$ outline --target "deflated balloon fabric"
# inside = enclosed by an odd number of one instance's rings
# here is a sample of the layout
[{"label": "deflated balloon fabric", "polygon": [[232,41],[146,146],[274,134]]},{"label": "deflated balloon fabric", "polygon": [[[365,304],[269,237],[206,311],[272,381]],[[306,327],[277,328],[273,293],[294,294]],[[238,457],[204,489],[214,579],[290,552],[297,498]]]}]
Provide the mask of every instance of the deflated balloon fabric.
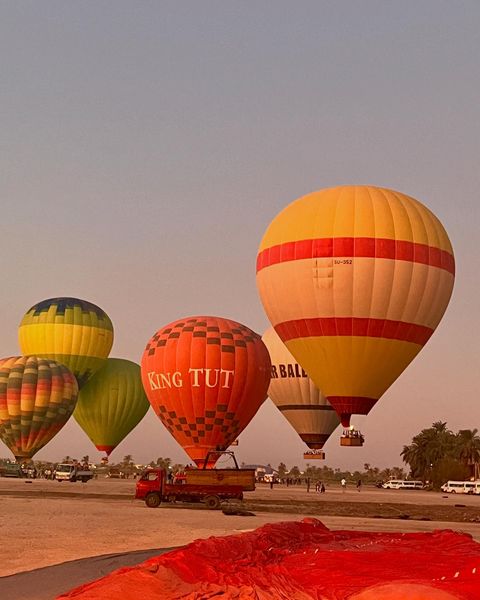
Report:
[{"label": "deflated balloon fabric", "polygon": [[149,560],[138,566],[119,570],[104,578],[76,589],[60,597],[82,600],[109,600],[116,597],[125,600],[144,598],[151,600],[206,600],[212,598],[247,600],[473,600],[479,599],[480,547],[469,535],[444,530],[427,533],[378,533],[355,531],[331,531],[316,519],[305,519],[300,522],[289,522],[266,525],[252,532],[242,534],[196,541],[183,548]]}]

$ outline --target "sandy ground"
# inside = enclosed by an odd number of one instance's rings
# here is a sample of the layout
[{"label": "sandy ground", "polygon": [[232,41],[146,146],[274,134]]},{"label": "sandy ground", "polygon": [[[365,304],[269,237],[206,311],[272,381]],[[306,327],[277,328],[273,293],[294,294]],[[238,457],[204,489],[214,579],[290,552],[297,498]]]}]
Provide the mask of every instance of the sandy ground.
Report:
[{"label": "sandy ground", "polygon": [[[62,483],[39,480],[27,483],[23,480],[0,479],[0,526],[2,534],[0,549],[0,577],[86,557],[148,549],[181,546],[198,538],[232,534],[256,528],[266,523],[304,518],[308,513],[300,514],[294,510],[296,504],[311,503],[313,515],[332,529],[361,529],[375,531],[429,531],[440,528],[448,528],[469,533],[480,542],[480,524],[468,522],[451,522],[387,519],[319,515],[312,507],[320,502],[351,504],[353,510],[358,503],[394,504],[422,506],[425,513],[439,505],[453,508],[459,503],[473,510],[480,510],[480,497],[453,496],[417,491],[364,489],[358,494],[353,487],[344,492],[331,486],[323,496],[304,489],[277,487],[272,490],[267,486],[248,494],[249,500],[267,503],[262,510],[268,509],[270,502],[288,505],[288,513],[259,512],[254,516],[226,516],[220,511],[208,511],[199,506],[189,508],[184,505],[154,509],[147,508],[143,502],[133,500],[135,482],[131,480],[97,480],[82,484]],[[0,598],[3,583],[0,578]]]}]

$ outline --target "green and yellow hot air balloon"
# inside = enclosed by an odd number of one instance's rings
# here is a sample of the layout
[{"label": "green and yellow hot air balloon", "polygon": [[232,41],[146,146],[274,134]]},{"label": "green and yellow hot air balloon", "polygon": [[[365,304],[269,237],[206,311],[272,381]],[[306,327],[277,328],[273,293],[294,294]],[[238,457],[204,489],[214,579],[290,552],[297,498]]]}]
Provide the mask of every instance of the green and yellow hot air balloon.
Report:
[{"label": "green and yellow hot air balloon", "polygon": [[32,356],[0,358],[0,438],[12,452],[17,461],[29,459],[53,438],[69,419],[75,407],[78,393],[78,386],[74,376],[67,367],[52,360]]},{"label": "green and yellow hot air balloon", "polygon": [[21,352],[25,355],[35,355],[54,360],[68,367],[74,373],[80,389],[104,363],[109,354],[113,343],[113,325],[107,314],[97,306],[89,302],[74,298],[63,297],[45,300],[33,306],[24,316],[19,326],[19,341]]},{"label": "green and yellow hot air balloon", "polygon": [[129,360],[113,358],[109,358],[106,363],[85,385],[80,392],[78,402],[73,416],[99,451],[105,451],[108,456],[114,449],[142,419],[150,406],[145,394],[142,384],[139,365]]}]

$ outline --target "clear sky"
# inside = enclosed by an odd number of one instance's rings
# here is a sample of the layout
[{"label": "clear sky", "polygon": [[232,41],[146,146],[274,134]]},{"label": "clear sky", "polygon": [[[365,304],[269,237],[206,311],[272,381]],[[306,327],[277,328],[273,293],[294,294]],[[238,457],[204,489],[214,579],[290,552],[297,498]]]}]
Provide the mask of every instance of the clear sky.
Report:
[{"label": "clear sky", "polygon": [[[364,449],[339,448],[338,435],[326,445],[328,465],[355,469],[367,462],[380,466],[400,464],[399,452],[415,433],[435,420],[446,420],[452,429],[480,427],[479,298],[480,4],[477,0],[332,1],[116,1],[86,2],[1,0],[0,4],[0,174],[1,230],[0,355],[18,354],[17,327],[24,312],[37,301],[59,295],[77,296],[98,304],[113,318],[116,336],[112,355],[139,361],[148,338],[161,326],[185,315],[210,314],[237,319],[261,333],[268,326],[255,286],[255,260],[258,244],[270,220],[291,200],[316,189],[349,182],[391,187],[420,199],[439,216],[450,236],[457,256],[457,278],[453,298],[444,318],[428,345],[365,419],[357,419],[367,439]],[[239,440],[238,457],[245,462],[302,464],[303,444],[268,400]],[[151,411],[111,457],[119,461],[127,452],[140,462],[162,455],[184,462],[185,456]],[[36,458],[60,458],[64,455],[100,457],[73,419]]]}]

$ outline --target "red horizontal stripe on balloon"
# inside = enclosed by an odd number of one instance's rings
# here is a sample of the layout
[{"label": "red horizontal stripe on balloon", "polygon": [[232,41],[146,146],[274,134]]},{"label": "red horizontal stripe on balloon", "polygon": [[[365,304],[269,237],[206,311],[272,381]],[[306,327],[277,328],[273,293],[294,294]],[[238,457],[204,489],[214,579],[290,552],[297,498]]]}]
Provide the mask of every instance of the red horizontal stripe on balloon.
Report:
[{"label": "red horizontal stripe on balloon", "polygon": [[399,321],[381,319],[350,317],[327,317],[321,318],[300,319],[284,322],[275,326],[275,330],[284,342],[294,339],[300,338],[322,336],[352,336],[381,338],[405,341],[421,345],[425,344],[433,333],[433,329],[425,326]]},{"label": "red horizontal stripe on balloon", "polygon": [[338,237],[334,238],[311,239],[288,242],[267,248],[257,255],[257,272],[266,267],[283,262],[313,258],[355,257],[382,258],[406,261],[424,264],[440,268],[454,274],[455,270],[455,264],[453,255],[446,251],[432,246],[407,241],[378,238],[354,237]]}]

